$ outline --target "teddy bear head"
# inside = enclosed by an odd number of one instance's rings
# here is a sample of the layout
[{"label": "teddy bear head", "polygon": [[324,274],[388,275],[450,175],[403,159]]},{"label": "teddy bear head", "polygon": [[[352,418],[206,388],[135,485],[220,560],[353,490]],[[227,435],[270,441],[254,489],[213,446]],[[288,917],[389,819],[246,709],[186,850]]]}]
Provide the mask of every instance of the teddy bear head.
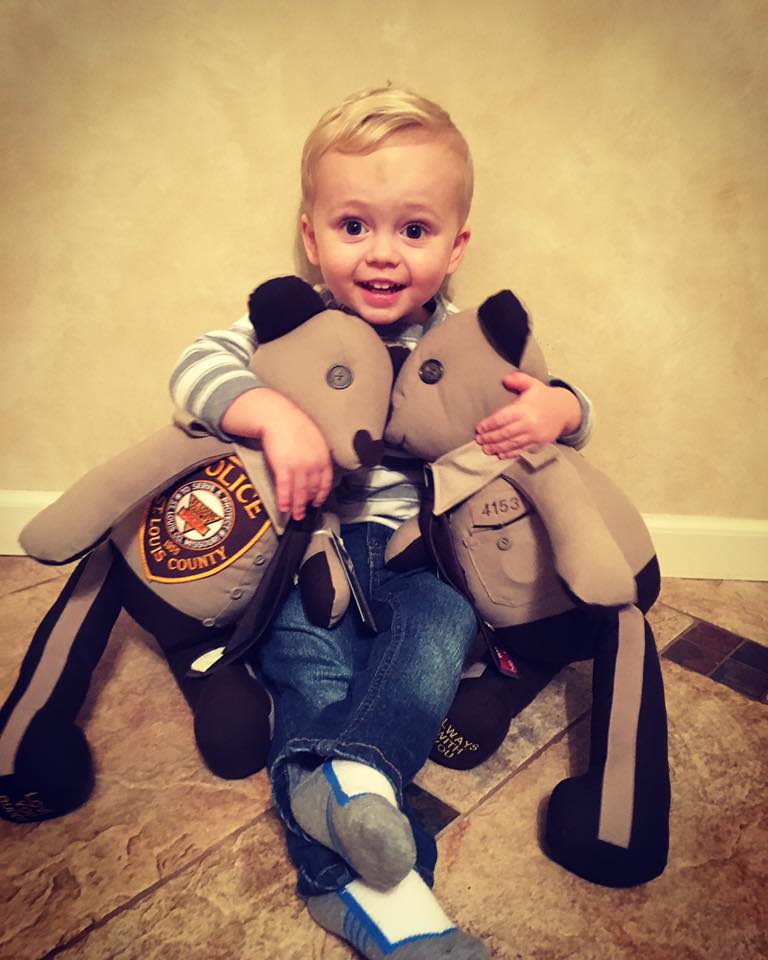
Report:
[{"label": "teddy bear head", "polygon": [[513,293],[505,290],[487,299],[478,309],[467,310],[451,317],[425,334],[402,365],[393,388],[390,418],[386,427],[385,440],[419,457],[431,461],[471,441],[478,422],[513,399],[502,383],[502,377],[517,368],[541,380],[547,380],[547,369],[541,350],[531,335],[527,313]]},{"label": "teddy bear head", "polygon": [[361,319],[336,309],[327,309],[322,299],[310,285],[297,277],[289,276],[267,281],[254,290],[249,299],[249,313],[259,345],[251,363],[251,370],[266,384],[297,404],[313,418],[325,437],[333,460],[341,469],[350,470],[378,464],[383,446],[381,439],[388,410],[393,371],[388,351],[373,329]]}]

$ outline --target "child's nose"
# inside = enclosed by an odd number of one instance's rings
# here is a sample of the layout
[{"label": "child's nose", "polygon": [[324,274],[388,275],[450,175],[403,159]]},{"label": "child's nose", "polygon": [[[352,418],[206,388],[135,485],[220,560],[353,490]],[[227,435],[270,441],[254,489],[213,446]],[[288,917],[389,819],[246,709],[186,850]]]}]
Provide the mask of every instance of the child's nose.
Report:
[{"label": "child's nose", "polygon": [[385,232],[377,232],[373,237],[367,252],[367,260],[370,265],[375,266],[391,266],[396,264],[399,260],[395,239]]}]

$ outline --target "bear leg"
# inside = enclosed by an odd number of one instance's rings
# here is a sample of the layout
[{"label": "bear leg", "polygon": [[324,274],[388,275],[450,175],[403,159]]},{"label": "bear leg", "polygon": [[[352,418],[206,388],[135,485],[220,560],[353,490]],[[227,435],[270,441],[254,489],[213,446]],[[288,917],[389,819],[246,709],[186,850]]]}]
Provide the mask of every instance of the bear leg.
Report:
[{"label": "bear leg", "polygon": [[[204,761],[213,774],[226,779],[242,779],[265,767],[271,739],[271,698],[242,659],[228,664],[204,678],[180,679],[180,685],[192,706],[194,717],[194,730],[197,746]],[[187,695],[188,684],[193,688]]]},{"label": "bear leg", "polygon": [[121,606],[111,569],[110,549],[106,544],[81,561],[37,629],[20,668],[18,680],[0,711],[0,817],[13,822],[32,822],[60,816],[80,807],[90,796],[94,783],[92,759],[85,735],[74,722],[88,692],[91,676],[103,653]]},{"label": "bear leg", "polygon": [[594,883],[617,887],[642,884],[661,874],[666,866],[669,835],[670,782],[667,754],[667,727],[662,677],[652,629],[636,606],[628,606],[607,614],[600,632],[594,666],[590,766],[585,774],[562,781],[552,793],[547,813],[545,842],[548,854],[563,867]]},{"label": "bear leg", "polygon": [[[271,740],[272,701],[264,687],[244,658],[213,666],[205,673],[197,674],[190,670],[190,664],[195,661],[194,648],[164,651],[171,671],[192,712],[196,745],[207,767],[216,775],[225,779],[242,779],[264,769]],[[226,635],[218,634],[217,643],[226,646]]]},{"label": "bear leg", "polygon": [[501,745],[508,733],[512,719],[524,710],[562,669],[563,663],[536,662],[499,650],[496,656],[514,665],[516,675],[504,675],[489,663],[481,675],[476,677],[468,676],[461,680],[456,695],[430,752],[429,759],[442,766],[463,770],[472,769],[487,760]]},{"label": "bear leg", "polygon": [[[210,629],[197,619],[177,609],[154,593],[120,555],[116,559],[124,604],[129,614],[154,638],[193,714],[196,743],[203,760],[213,773],[226,779],[238,779],[251,775],[264,767],[270,742],[271,700],[242,657],[228,663],[217,664],[214,650],[226,648],[232,641],[235,627]],[[192,664],[211,655],[212,664],[206,672],[197,673],[191,669]],[[302,553],[307,544],[299,543]]]}]

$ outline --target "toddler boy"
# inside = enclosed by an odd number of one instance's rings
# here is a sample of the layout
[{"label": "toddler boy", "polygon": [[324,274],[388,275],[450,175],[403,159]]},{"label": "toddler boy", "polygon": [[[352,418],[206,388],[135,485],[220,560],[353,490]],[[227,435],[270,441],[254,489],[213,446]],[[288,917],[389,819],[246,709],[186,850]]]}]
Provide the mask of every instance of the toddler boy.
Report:
[{"label": "toddler boy", "polygon": [[[418,510],[422,465],[389,450],[380,466],[345,477],[335,496],[343,537],[380,628],[373,638],[350,611],[332,631],[315,627],[306,620],[297,588],[290,594],[260,649],[258,666],[275,702],[275,725],[269,765],[276,805],[286,825],[288,848],[300,874],[298,887],[317,923],[354,944],[366,958],[475,960],[488,957],[482,944],[450,923],[431,891],[437,847],[403,807],[403,789],[423,764],[454,695],[477,624],[467,602],[425,568],[398,574],[384,568],[384,549],[393,529]],[[472,194],[472,165],[467,143],[443,109],[406,90],[383,88],[356,94],[325,114],[307,139],[303,153],[301,234],[308,261],[322,273],[326,302],[354,312],[377,329],[388,346],[410,348],[431,325],[448,321],[455,310],[443,296],[444,285],[461,263],[471,234],[467,222]],[[302,519],[308,503],[320,506],[330,494],[332,470],[326,443],[310,417],[281,395],[258,382],[246,368],[256,345],[246,317],[229,329],[202,336],[183,354],[170,382],[174,399],[220,436],[258,437],[273,470],[279,507]],[[580,444],[586,435],[588,401],[556,381],[547,386],[516,372],[505,380],[518,397],[478,426],[478,439],[486,453],[509,457],[527,445],[557,440]]]}]

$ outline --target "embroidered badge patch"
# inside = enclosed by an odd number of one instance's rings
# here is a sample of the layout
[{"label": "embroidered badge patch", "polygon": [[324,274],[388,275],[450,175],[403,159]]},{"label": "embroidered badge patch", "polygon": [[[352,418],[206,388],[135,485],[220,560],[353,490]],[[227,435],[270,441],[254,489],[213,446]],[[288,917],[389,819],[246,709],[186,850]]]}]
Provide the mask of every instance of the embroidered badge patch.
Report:
[{"label": "embroidered badge patch", "polygon": [[232,455],[201,467],[173,484],[150,502],[145,512],[139,536],[141,557],[145,575],[148,580],[170,583],[186,582],[210,576],[225,568],[245,553],[272,526],[260,496],[237,457]]}]

